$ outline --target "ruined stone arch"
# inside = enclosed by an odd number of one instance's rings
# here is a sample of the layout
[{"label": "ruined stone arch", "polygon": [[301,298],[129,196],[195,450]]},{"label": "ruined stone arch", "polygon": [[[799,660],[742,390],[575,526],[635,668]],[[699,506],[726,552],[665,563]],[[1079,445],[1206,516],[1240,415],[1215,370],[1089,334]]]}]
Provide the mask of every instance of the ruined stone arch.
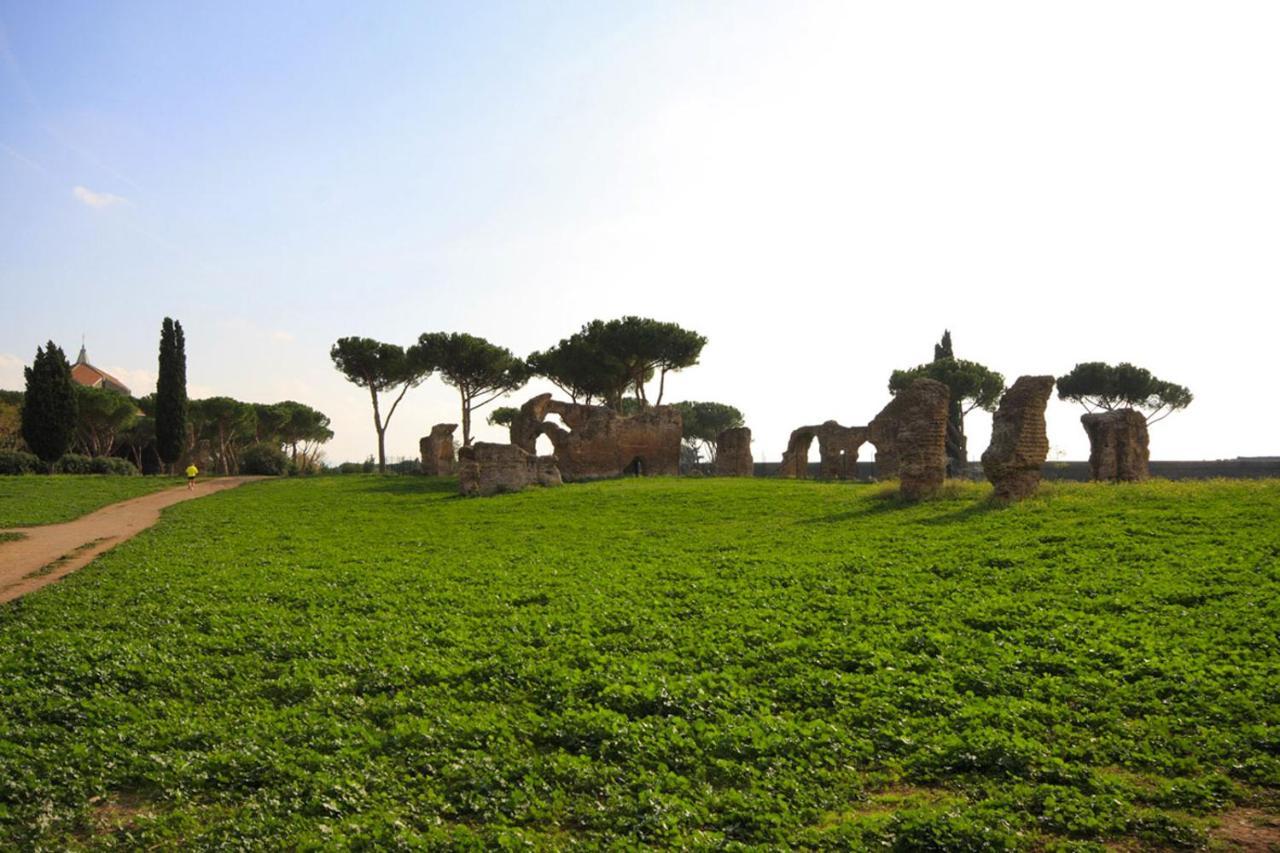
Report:
[{"label": "ruined stone arch", "polygon": [[792,432],[787,449],[783,455],[779,476],[802,479],[807,477],[808,455],[814,440],[818,441],[820,470],[819,477],[823,479],[855,479],[859,449],[868,439],[868,427],[844,427],[832,419],[820,425],[800,427]]},{"label": "ruined stone arch", "polygon": [[[549,437],[555,449],[555,456],[563,479],[567,482],[591,480],[634,474],[648,476],[675,475],[679,474],[679,456],[683,425],[679,410],[663,406],[651,407],[633,416],[623,416],[606,407],[555,401],[549,393],[532,398],[524,404],[510,428],[511,443],[530,453],[535,453],[537,439],[541,434]],[[550,414],[558,415],[565,426],[545,421]],[[641,460],[638,471],[635,460]]]}]

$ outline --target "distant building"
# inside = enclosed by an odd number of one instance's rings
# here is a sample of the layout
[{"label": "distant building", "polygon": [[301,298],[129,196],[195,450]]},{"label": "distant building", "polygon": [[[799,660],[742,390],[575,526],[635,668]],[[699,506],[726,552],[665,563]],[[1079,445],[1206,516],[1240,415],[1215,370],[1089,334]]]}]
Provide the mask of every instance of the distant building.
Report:
[{"label": "distant building", "polygon": [[71,370],[72,379],[80,385],[107,389],[131,397],[130,389],[114,377],[102,370],[90,364],[87,359],[86,347],[82,344],[78,357]]}]

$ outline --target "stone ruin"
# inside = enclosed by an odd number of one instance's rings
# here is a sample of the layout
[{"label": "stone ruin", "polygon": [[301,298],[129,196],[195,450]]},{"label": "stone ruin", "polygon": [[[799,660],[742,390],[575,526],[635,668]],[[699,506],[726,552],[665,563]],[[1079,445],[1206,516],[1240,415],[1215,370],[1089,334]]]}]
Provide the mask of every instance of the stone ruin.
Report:
[{"label": "stone ruin", "polygon": [[515,445],[484,442],[477,442],[470,446],[461,448],[458,453],[459,492],[464,496],[488,496],[503,492],[519,491],[530,485],[559,486],[563,482],[554,457],[531,455]]},{"label": "stone ruin", "polygon": [[754,465],[751,449],[751,429],[744,427],[726,429],[718,434],[716,442],[716,456],[712,472],[717,476],[727,476],[750,477],[754,475]]},{"label": "stone ruin", "polygon": [[859,447],[868,439],[867,427],[844,427],[832,419],[820,425],[800,427],[792,432],[779,469],[779,477],[805,479],[808,474],[808,452],[815,437],[819,444],[820,477],[824,479],[855,479]]},{"label": "stone ruin", "polygon": [[[934,380],[922,378],[915,380],[907,390],[899,394],[892,404],[894,408],[892,418],[896,425],[891,441],[892,453],[896,456],[902,496],[912,501],[931,496],[939,490],[945,478],[947,461],[945,448],[950,392],[946,385]],[[876,431],[875,422],[882,416],[877,416],[870,428],[872,432]]]},{"label": "stone ruin", "polygon": [[431,476],[443,476],[452,475],[455,470],[455,458],[453,434],[458,425],[442,423],[433,426],[430,434],[420,439],[421,468],[424,475]]},{"label": "stone ruin", "polygon": [[[577,482],[628,475],[678,475],[682,432],[682,419],[678,409],[662,406],[651,407],[633,416],[622,416],[607,407],[556,401],[548,393],[535,397],[524,404],[510,429],[512,444],[531,454],[536,452],[536,441],[539,435],[548,435],[555,449],[555,459],[564,482]],[[558,415],[568,429],[544,420],[550,414]]]},{"label": "stone ruin", "polygon": [[[877,477],[883,479],[902,478],[902,494],[910,498],[924,497],[936,490],[945,476],[945,444],[946,408],[950,395],[946,386],[933,380],[921,379],[896,397],[865,427],[845,427],[834,421],[793,430],[777,475],[786,478],[805,478],[807,474],[807,455],[814,438],[819,442],[820,477],[824,479],[855,479],[859,448],[868,441],[876,448],[875,464]],[[942,444],[935,446],[939,399],[941,407]],[[939,458],[942,468],[935,471]]]},{"label": "stone ruin", "polygon": [[1035,493],[1041,478],[1041,469],[1049,450],[1045,418],[1045,410],[1055,382],[1053,376],[1021,376],[1003,395],[993,421],[991,443],[981,458],[984,474],[993,484],[995,497],[1004,500],[1021,500]]},{"label": "stone ruin", "polygon": [[875,476],[879,479],[893,479],[899,475],[899,460],[896,444],[900,415],[906,405],[904,394],[898,394],[872,420],[867,426],[868,440],[876,447],[875,468]]},{"label": "stone ruin", "polygon": [[1149,437],[1146,419],[1142,414],[1132,409],[1121,409],[1114,411],[1091,413],[1082,416],[1081,420],[1091,444],[1090,465],[1093,479],[1101,481],[1132,482],[1146,480],[1149,476]]}]

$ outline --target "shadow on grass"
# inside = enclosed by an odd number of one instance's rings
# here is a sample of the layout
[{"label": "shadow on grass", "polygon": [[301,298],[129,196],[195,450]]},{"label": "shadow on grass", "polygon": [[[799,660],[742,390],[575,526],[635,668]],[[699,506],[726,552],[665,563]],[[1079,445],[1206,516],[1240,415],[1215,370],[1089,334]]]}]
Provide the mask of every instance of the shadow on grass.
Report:
[{"label": "shadow on grass", "polygon": [[920,524],[931,525],[946,525],[966,522],[1007,508],[1008,504],[993,498],[986,498],[957,510],[941,515],[928,518],[920,519]]},{"label": "shadow on grass", "polygon": [[799,520],[797,524],[805,525],[838,523],[890,513],[912,506],[908,502],[897,500],[882,500],[877,498],[873,503],[848,511],[825,516]]},{"label": "shadow on grass", "polygon": [[[916,501],[903,498],[896,488],[883,490],[871,496],[871,501],[867,505],[845,512],[799,521],[798,524],[821,524],[846,522],[862,518],[872,517],[919,507],[956,502],[956,498],[944,494],[936,498]],[[1008,504],[988,496],[971,503],[967,502],[962,508],[940,515],[918,519],[919,524],[941,526],[965,522],[1005,508]]]},{"label": "shadow on grass", "polygon": [[813,524],[836,523],[885,514],[912,507],[916,503],[902,499],[895,481],[878,484],[878,490],[869,495],[869,501],[866,505],[844,512],[799,521],[798,524]]},{"label": "shadow on grass", "polygon": [[403,475],[389,475],[378,477],[370,477],[365,484],[365,491],[388,494],[411,495],[420,495],[438,493],[457,493],[458,483],[456,478]]}]

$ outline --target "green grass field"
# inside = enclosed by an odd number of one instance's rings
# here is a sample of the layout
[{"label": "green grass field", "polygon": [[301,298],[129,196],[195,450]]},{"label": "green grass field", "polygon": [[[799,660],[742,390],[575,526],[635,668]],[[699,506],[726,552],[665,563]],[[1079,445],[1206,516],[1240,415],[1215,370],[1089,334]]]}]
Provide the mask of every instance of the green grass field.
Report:
[{"label": "green grass field", "polygon": [[20,476],[0,476],[0,529],[5,528],[39,525],[69,521],[106,505],[172,487],[184,481],[174,477],[138,477],[91,475],[24,475]]},{"label": "green grass field", "polygon": [[455,847],[609,845],[884,847],[909,850],[1169,848],[1215,845],[1219,816],[1243,808],[1280,813],[1280,482],[1155,483],[1125,487],[1060,484],[1018,507],[990,507],[984,486],[956,486],[937,502],[903,506],[882,487],[764,480],[624,480],[465,501],[451,481],[353,476],[257,483],[169,508],[162,523],[61,582],[0,610],[0,847]]}]

